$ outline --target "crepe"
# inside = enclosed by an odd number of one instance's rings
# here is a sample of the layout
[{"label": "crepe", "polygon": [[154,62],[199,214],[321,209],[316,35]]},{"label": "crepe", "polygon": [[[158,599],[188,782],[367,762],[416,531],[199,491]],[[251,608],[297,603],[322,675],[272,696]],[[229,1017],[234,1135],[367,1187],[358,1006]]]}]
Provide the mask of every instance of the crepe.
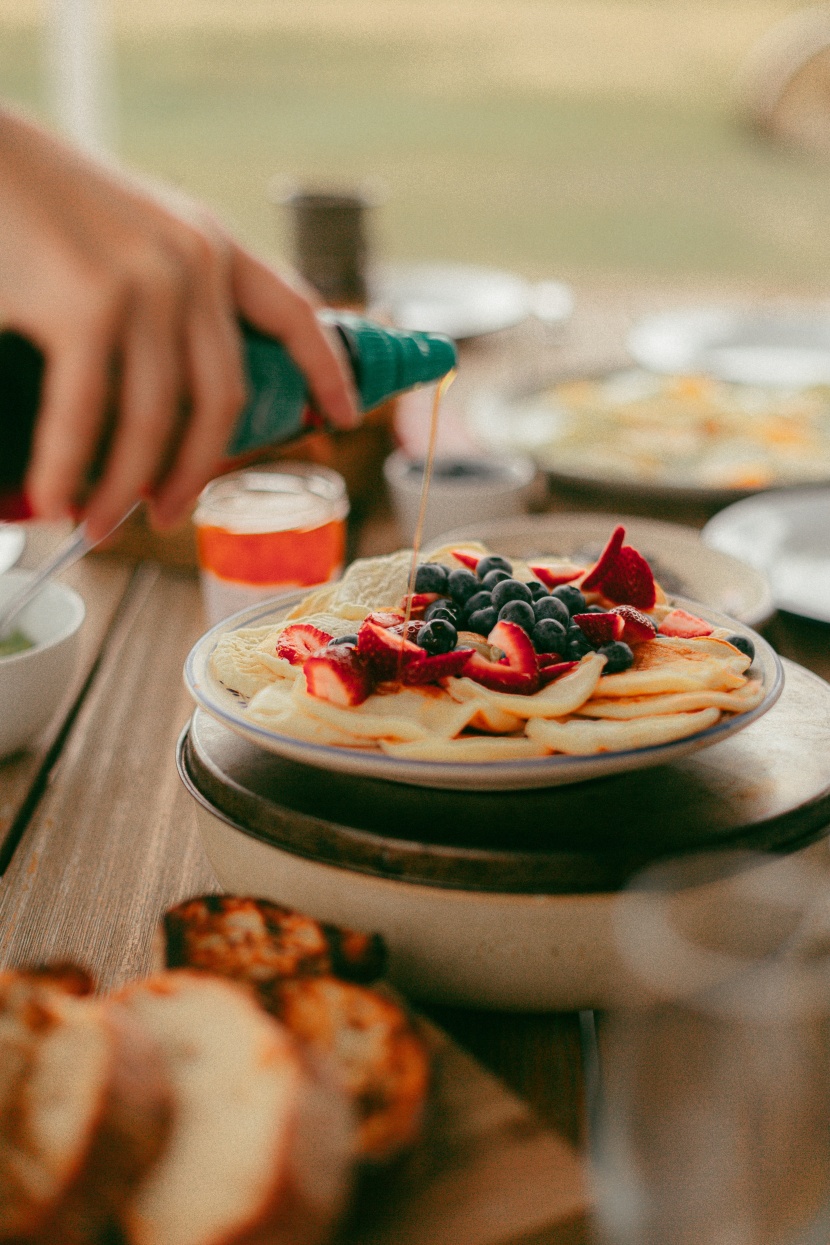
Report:
[{"label": "crepe", "polygon": [[590,755],[607,752],[621,752],[660,745],[692,735],[715,724],[721,716],[717,707],[690,713],[678,713],[624,721],[571,719],[567,721],[552,721],[536,719],[527,724],[527,734],[529,738],[546,746],[550,751],[575,755]]}]

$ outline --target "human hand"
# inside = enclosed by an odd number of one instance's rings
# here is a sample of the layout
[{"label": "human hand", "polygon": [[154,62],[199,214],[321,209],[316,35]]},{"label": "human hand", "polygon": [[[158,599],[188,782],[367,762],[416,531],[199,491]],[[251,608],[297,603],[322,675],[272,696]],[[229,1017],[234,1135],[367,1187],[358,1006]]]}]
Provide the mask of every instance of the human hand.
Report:
[{"label": "human hand", "polygon": [[68,147],[23,118],[0,111],[0,325],[27,336],[43,351],[47,364],[26,490],[36,514],[44,518],[62,518],[78,504],[89,469],[106,443],[103,472],[83,505],[90,539],[100,539],[140,495],[148,499],[153,520],[161,527],[176,522],[217,468],[245,398],[238,317],[282,342],[304,373],[319,410],[338,428],[352,427],[358,418],[353,382],[336,346],[317,321],[311,299],[237,244],[205,211],[183,200],[175,201]]}]

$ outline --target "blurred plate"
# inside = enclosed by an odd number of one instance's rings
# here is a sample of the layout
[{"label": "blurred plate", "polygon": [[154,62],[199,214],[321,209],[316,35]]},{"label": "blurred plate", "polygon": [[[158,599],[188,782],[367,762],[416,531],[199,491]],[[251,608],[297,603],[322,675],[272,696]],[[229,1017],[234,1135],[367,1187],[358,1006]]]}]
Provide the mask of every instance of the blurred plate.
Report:
[{"label": "blurred plate", "polygon": [[582,554],[587,560],[594,558],[605,544],[609,534],[619,522],[626,526],[626,541],[639,549],[651,564],[657,579],[669,594],[691,598],[755,628],[770,617],[775,608],[770,587],[763,573],[728,553],[707,547],[694,529],[675,524],[626,516],[593,514],[550,514],[484,522],[456,529],[429,542],[434,549],[456,540],[479,540],[495,552],[509,558],[527,559],[537,555],[561,554],[579,561]]},{"label": "blurred plate", "polygon": [[441,332],[455,339],[471,338],[515,326],[533,314],[551,325],[566,320],[572,312],[573,298],[569,287],[557,282],[545,282],[534,285],[515,274],[473,265],[436,263],[390,266],[380,269],[372,283],[371,298],[374,308],[388,312],[397,326],[409,330]]},{"label": "blurred plate", "polygon": [[24,531],[21,525],[0,522],[0,574],[14,566],[20,557],[25,546],[25,538]]},{"label": "blurred plate", "polygon": [[690,373],[711,375],[723,380],[745,384],[789,388],[797,388],[830,383],[830,311],[817,310],[810,312],[773,310],[738,311],[721,308],[699,308],[679,310],[649,317],[635,325],[626,343],[631,356],[644,367],[662,373]]},{"label": "blurred plate", "polygon": [[779,608],[810,619],[830,624],[830,488],[781,492],[769,492],[739,502],[718,514],[703,528],[703,539],[710,548],[741,559],[766,574],[770,582],[774,601]]}]

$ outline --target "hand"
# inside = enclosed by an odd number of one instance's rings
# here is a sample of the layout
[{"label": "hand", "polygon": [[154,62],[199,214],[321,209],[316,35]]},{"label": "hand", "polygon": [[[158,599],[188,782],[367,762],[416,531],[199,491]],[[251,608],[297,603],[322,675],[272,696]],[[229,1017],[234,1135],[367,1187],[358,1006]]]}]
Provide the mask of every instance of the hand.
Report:
[{"label": "hand", "polygon": [[181,519],[198,491],[216,471],[245,397],[238,318],[282,341],[305,374],[318,408],[337,428],[353,427],[358,417],[352,380],[336,345],[318,323],[311,300],[231,239],[204,210],[149,188],[67,146],[22,118],[0,111],[0,324],[30,338],[45,353],[46,372],[26,490],[37,515],[52,519],[66,516],[76,503],[105,436],[107,448],[102,475],[84,505],[90,538],[103,536],[139,496],[148,497],[153,520],[162,527]]}]

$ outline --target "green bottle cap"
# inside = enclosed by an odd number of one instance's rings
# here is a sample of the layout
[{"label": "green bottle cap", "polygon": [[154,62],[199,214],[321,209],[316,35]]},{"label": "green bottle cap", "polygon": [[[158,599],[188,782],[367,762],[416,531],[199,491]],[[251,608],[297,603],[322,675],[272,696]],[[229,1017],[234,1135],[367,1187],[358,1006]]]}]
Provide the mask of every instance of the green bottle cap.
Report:
[{"label": "green bottle cap", "polygon": [[442,334],[400,330],[380,325],[348,312],[322,312],[320,319],[339,329],[351,359],[363,409],[370,410],[387,399],[413,387],[440,379],[457,365],[456,345]]}]

